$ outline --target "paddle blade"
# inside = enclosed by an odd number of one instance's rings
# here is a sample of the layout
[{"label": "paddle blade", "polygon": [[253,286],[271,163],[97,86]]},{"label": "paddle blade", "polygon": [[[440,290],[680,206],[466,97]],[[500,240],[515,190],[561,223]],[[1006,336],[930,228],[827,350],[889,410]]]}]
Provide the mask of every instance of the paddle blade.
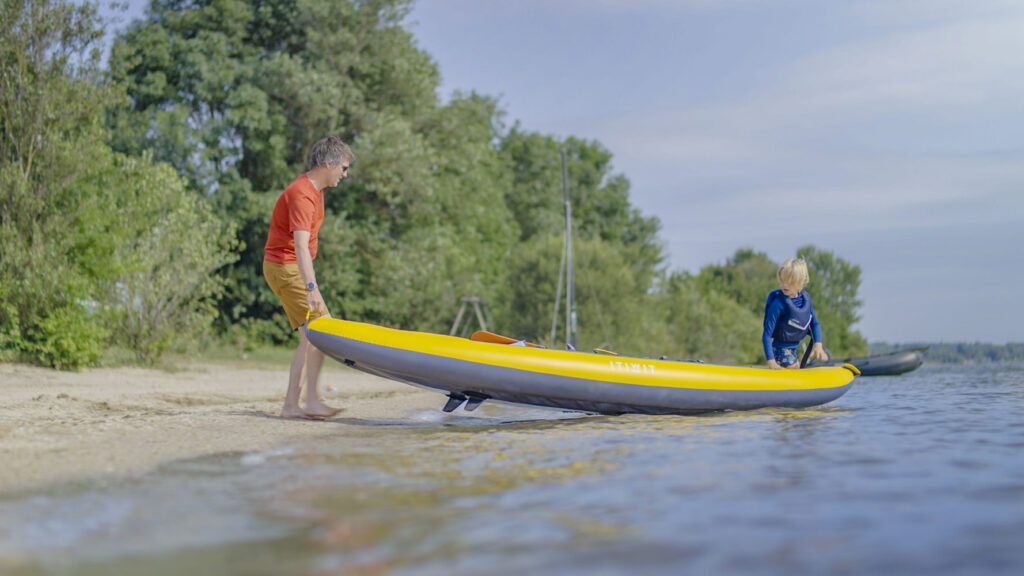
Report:
[{"label": "paddle blade", "polygon": [[[522,341],[498,334],[482,330],[478,330],[471,335],[470,340],[484,342],[510,345],[518,343]],[[523,342],[526,346],[535,347],[540,347],[539,345],[527,342]]]}]

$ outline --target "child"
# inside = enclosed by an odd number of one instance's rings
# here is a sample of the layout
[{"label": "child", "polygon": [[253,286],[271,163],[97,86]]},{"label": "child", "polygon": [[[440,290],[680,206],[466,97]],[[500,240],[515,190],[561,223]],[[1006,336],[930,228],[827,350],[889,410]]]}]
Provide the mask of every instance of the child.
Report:
[{"label": "child", "polygon": [[824,361],[828,359],[822,344],[821,328],[813,308],[810,295],[802,289],[810,282],[806,262],[802,259],[793,258],[785,261],[776,274],[781,289],[770,292],[766,302],[762,340],[769,368],[775,369],[800,367],[796,352],[799,342],[811,331],[814,340],[811,356]]}]

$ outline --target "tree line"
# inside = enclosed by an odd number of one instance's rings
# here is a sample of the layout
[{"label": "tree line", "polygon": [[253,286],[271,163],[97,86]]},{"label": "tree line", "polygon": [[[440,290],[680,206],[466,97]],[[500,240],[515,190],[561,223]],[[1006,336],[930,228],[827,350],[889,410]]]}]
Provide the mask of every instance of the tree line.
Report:
[{"label": "tree line", "polygon": [[[630,181],[612,169],[612,154],[597,141],[540,134],[507,120],[497,98],[472,92],[438,99],[439,67],[401,24],[412,6],[408,0],[152,0],[144,17],[130,24],[114,38],[107,63],[100,56],[103,23],[93,4],[55,0],[5,1],[0,24],[0,161],[0,354],[69,369],[102,361],[111,349],[129,351],[139,362],[154,362],[169,350],[217,339],[245,347],[284,341],[292,337],[277,300],[262,281],[260,265],[271,209],[280,191],[303,170],[310,145],[328,133],[343,137],[358,155],[349,180],[328,193],[317,268],[323,294],[335,316],[416,330],[448,332],[462,296],[476,295],[487,300],[498,331],[548,344],[562,251],[564,223],[560,150],[566,150],[572,207],[580,348],[604,347],[626,354],[753,364],[763,362],[760,346],[761,316],[779,264],[752,248],[741,248],[727,262],[708,265],[695,274],[667,269],[659,219],[642,214],[630,201]],[[831,350],[840,355],[864,355],[868,344],[852,326],[859,320],[860,267],[809,244],[797,252],[810,264],[813,297]]]},{"label": "tree line", "polygon": [[925,361],[929,363],[964,364],[1007,362],[1024,362],[1024,343],[993,344],[989,343],[931,343],[921,342],[902,344],[894,344],[886,342],[872,342],[869,347],[871,354],[884,354],[904,349],[927,348],[923,354]]}]

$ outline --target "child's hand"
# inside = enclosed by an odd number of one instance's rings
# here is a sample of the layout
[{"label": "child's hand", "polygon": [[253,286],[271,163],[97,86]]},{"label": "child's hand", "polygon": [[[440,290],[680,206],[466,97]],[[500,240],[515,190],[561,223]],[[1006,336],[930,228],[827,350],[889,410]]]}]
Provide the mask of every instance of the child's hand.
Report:
[{"label": "child's hand", "polygon": [[828,356],[825,352],[822,343],[818,342],[813,344],[811,353],[811,357],[820,360],[825,361],[830,360]]},{"label": "child's hand", "polygon": [[774,370],[782,369],[782,367],[780,366],[776,360],[772,359],[768,361],[768,367],[771,369],[776,369]]}]

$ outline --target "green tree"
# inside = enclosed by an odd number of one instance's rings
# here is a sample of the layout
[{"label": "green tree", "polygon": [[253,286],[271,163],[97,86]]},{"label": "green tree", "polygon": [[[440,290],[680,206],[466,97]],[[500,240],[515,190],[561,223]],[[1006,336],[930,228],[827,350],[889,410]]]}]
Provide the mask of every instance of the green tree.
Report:
[{"label": "green tree", "polygon": [[223,283],[216,272],[237,257],[231,250],[236,242],[233,229],[214,215],[209,204],[187,189],[183,181],[168,164],[153,164],[147,155],[137,159],[114,155],[109,169],[95,182],[88,183],[85,193],[105,200],[96,207],[105,212],[102,245],[109,248],[109,266],[97,294],[115,342],[131,350],[141,362],[152,363],[171,347],[195,343],[210,326],[216,314],[215,303]]},{"label": "green tree", "polygon": [[[348,182],[327,194],[327,212],[316,270],[330,307],[342,317],[435,330],[451,319],[458,296],[470,293],[485,295],[503,278],[502,261],[517,233],[501,198],[507,184],[495,145],[500,127],[496,101],[475,95],[455,95],[446,106],[437,105],[438,68],[400,25],[411,5],[407,0],[327,1],[320,0],[186,1],[154,1],[146,17],[116,41],[111,58],[112,76],[126,84],[132,107],[110,119],[119,128],[114,147],[131,153],[150,149],[212,198],[221,213],[237,224],[241,240],[239,261],[227,270],[227,295],[221,305],[222,329],[239,325],[258,334],[261,320],[280,317],[279,304],[258,274],[271,208],[280,191],[303,170],[310,145],[329,132],[350,141],[358,158]],[[277,338],[290,336],[278,321]]]},{"label": "green tree", "polygon": [[93,361],[99,356],[106,331],[90,319],[91,270],[75,257],[86,249],[76,232],[93,225],[81,208],[78,182],[95,175],[103,153],[103,131],[97,120],[116,94],[98,82],[100,28],[93,5],[55,1],[5,1],[0,8],[0,248],[0,345],[52,366],[74,368]]},{"label": "green tree", "polygon": [[[574,257],[578,342],[578,349],[605,348],[628,354],[645,354],[653,347],[648,332],[651,325],[642,320],[647,295],[642,277],[635,275],[623,252],[611,244],[592,238],[574,239]],[[494,313],[495,321],[509,334],[555,347],[564,347],[566,318],[564,281],[558,304],[557,333],[553,343],[550,335],[558,291],[558,276],[563,246],[563,235],[542,235],[519,244],[511,258],[509,280],[503,289]]]},{"label": "green tree", "polygon": [[[369,281],[355,291],[356,301],[371,302],[380,307],[361,311],[359,316],[381,322],[433,331],[448,331],[454,315],[454,305],[462,295],[479,295],[493,302],[497,288],[507,280],[509,254],[518,233],[504,203],[504,188],[508,180],[493,143],[499,127],[496,101],[473,94],[459,95],[422,121],[423,158],[408,158],[410,164],[428,167],[417,180],[419,193],[403,197],[401,214],[392,218],[388,245],[374,259],[374,273],[365,275]],[[394,139],[373,137],[371,143],[385,145]],[[367,180],[384,179],[371,173],[364,176]]]},{"label": "green tree", "polygon": [[208,275],[229,259],[233,234],[211,215],[210,209],[165,166],[154,165],[149,158],[132,160],[112,152],[105,142],[104,118],[107,107],[123,98],[117,88],[105,82],[98,69],[101,27],[92,4],[32,1],[3,3],[0,43],[0,161],[0,243],[0,344],[6,350],[57,368],[75,368],[99,359],[111,336],[126,343],[141,360],[152,361],[173,341],[190,338],[207,320],[217,284]]},{"label": "green tree", "polygon": [[[660,321],[644,315],[650,289],[663,264],[663,247],[657,235],[661,224],[655,217],[644,217],[629,201],[629,182],[624,176],[612,173],[611,154],[597,143],[570,138],[560,141],[552,137],[524,131],[515,126],[501,139],[501,154],[512,180],[504,198],[518,226],[520,241],[509,265],[512,282],[497,308],[496,321],[523,337],[549,342],[565,229],[565,213],[561,150],[566,149],[568,185],[573,217],[574,257],[579,344],[581,348],[600,346],[627,352],[647,349],[652,341],[649,334]],[[564,303],[557,321],[564,334]],[[555,339],[564,343],[563,335]]]},{"label": "green tree", "polygon": [[767,294],[779,287],[776,275],[779,265],[768,258],[765,253],[755,251],[751,248],[741,248],[723,264],[714,264],[703,267],[696,277],[696,288],[704,295],[720,294],[736,302],[754,314],[763,316]]},{"label": "green tree", "polygon": [[737,301],[727,292],[700,290],[700,278],[683,273],[673,273],[667,279],[660,291],[657,307],[666,311],[668,338],[664,353],[676,359],[696,359],[719,363],[748,364],[763,362],[763,353],[760,339],[763,310],[756,314],[747,307]]},{"label": "green tree", "polygon": [[597,142],[570,138],[560,141],[552,137],[524,131],[515,125],[501,141],[500,148],[513,179],[505,199],[519,226],[521,240],[527,240],[536,235],[561,234],[565,226],[561,156],[560,149],[566,149],[569,196],[572,207],[575,235],[586,238],[596,238],[628,251],[634,272],[642,277],[641,284],[649,284],[665,260],[663,245],[659,238],[660,222],[656,217],[645,216],[629,202],[630,183],[624,175],[612,173],[612,154]]}]

